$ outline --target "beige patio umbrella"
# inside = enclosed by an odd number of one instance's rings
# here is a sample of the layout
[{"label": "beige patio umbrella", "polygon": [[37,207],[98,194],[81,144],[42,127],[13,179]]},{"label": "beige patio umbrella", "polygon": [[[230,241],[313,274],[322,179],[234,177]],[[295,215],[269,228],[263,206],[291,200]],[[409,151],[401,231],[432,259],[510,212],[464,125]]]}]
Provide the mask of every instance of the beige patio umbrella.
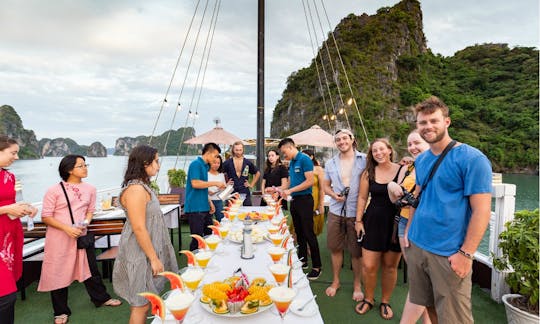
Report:
[{"label": "beige patio umbrella", "polygon": [[238,137],[233,134],[228,132],[224,130],[221,126],[218,125],[209,131],[200,135],[184,141],[184,143],[189,144],[205,144],[211,142],[218,144],[227,145],[231,145],[235,142],[240,141],[244,142]]},{"label": "beige patio umbrella", "polygon": [[289,136],[294,141],[296,145],[303,145],[323,147],[335,147],[334,138],[332,135],[317,125],[314,125],[308,129],[293,135]]}]

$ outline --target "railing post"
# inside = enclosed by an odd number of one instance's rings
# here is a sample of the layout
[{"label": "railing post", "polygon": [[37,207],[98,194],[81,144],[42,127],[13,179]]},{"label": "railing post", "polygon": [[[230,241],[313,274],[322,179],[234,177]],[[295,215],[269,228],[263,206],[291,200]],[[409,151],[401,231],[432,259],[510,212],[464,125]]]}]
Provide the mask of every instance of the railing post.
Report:
[{"label": "railing post", "polygon": [[[493,184],[493,196],[495,199],[495,218],[491,228],[489,247],[491,251],[495,257],[501,257],[502,252],[498,245],[499,234],[505,229],[503,226],[514,218],[515,206],[516,185],[512,184]],[[491,288],[491,295],[492,299],[500,303],[502,295],[508,293],[509,289],[505,281],[506,273],[497,271],[492,267]]]}]

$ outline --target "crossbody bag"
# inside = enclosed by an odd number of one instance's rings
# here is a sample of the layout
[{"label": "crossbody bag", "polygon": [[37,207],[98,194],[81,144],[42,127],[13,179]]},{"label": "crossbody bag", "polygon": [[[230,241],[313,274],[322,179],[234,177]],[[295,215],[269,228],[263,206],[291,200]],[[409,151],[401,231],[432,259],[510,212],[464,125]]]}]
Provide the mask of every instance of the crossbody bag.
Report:
[{"label": "crossbody bag", "polygon": [[[80,249],[86,249],[91,247],[94,246],[95,241],[95,237],[93,233],[86,232],[88,233],[85,235],[79,236],[77,239],[77,248]],[[68,197],[66,190],[62,182],[60,182],[60,184],[64,193],[67,203],[70,215],[71,220],[73,225],[75,225],[75,224],[69,198]]]}]

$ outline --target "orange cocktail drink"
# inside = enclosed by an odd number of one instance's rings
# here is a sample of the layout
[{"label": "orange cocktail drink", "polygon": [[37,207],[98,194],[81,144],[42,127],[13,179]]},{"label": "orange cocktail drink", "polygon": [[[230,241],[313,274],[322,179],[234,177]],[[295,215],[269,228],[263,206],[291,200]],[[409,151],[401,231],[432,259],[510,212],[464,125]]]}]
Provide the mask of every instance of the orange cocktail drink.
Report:
[{"label": "orange cocktail drink", "polygon": [[285,252],[285,249],[281,247],[274,246],[267,249],[267,251],[274,263],[278,263],[281,259],[283,256]]},{"label": "orange cocktail drink", "polygon": [[296,292],[291,288],[279,286],[280,287],[275,287],[269,290],[268,294],[270,298],[275,304],[279,314],[282,319],[289,308],[292,301],[296,295]]},{"label": "orange cocktail drink", "polygon": [[207,251],[202,249],[199,249],[194,251],[195,259],[200,268],[204,268],[202,269],[206,268],[213,254],[211,251]]},{"label": "orange cocktail drink", "polygon": [[204,274],[204,272],[202,268],[198,267],[186,267],[180,270],[180,275],[182,279],[188,288],[193,291],[196,290],[203,278]]},{"label": "orange cocktail drink", "polygon": [[275,234],[279,232],[280,228],[278,226],[274,225],[271,225],[267,227],[267,231],[271,234]]},{"label": "orange cocktail drink", "polygon": [[284,283],[290,269],[290,266],[284,264],[278,263],[276,263],[269,266],[269,269],[273,276],[277,284],[280,285]]},{"label": "orange cocktail drink", "polygon": [[272,242],[275,246],[279,246],[281,243],[284,237],[284,235],[279,233],[273,233],[275,234],[270,234],[269,237]]},{"label": "orange cocktail drink", "polygon": [[208,235],[204,237],[205,241],[210,249],[210,250],[214,251],[217,247],[217,245],[221,242],[221,238],[219,236],[212,234],[213,235]]},{"label": "orange cocktail drink", "polygon": [[167,308],[171,313],[178,323],[182,323],[191,305],[195,298],[191,293],[178,290],[171,293],[167,299],[165,300],[165,304]]},{"label": "orange cocktail drink", "polygon": [[230,229],[230,225],[227,223],[225,224],[221,224],[220,228],[219,226],[219,231],[221,239],[225,239],[226,238],[228,234]]}]

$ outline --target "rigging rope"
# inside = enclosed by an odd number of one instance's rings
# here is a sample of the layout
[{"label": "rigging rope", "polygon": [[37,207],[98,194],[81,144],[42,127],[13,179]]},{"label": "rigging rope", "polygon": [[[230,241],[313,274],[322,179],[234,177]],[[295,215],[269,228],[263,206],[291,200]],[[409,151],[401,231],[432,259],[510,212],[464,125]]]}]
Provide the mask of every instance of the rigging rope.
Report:
[{"label": "rigging rope", "polygon": [[361,126],[367,143],[367,147],[369,147],[370,143],[363,121],[363,119],[361,115],[355,99],[354,100],[354,95],[348,76],[347,71],[344,64],[334,33],[331,29],[331,24],[324,4],[324,0],[321,0],[321,4],[325,14],[329,27],[331,31],[330,33],[334,43],[339,59],[342,68],[344,73],[351,97],[355,107]]},{"label": "rigging rope", "polygon": [[343,99],[340,88],[339,82],[339,78],[334,67],[334,66],[331,54],[326,40],[324,40],[324,35],[325,35],[321,20],[317,6],[315,0],[313,2],[313,3],[321,31],[321,32],[323,36],[323,45],[326,50],[328,58],[334,79],[341,104],[341,106],[345,115],[348,128],[350,128],[350,125],[346,111],[343,109],[345,105]]},{"label": "rigging rope", "polygon": [[[186,72],[184,78],[179,96],[177,101],[178,103],[178,107],[180,107],[180,102],[189,72],[195,51],[196,51],[200,33],[204,20],[209,1],[207,0],[205,6],[197,33],[194,46],[191,54]],[[170,127],[169,129],[172,130],[177,113],[179,109],[175,109],[174,112]],[[166,153],[166,149],[170,135],[171,131],[169,131],[164,145],[164,153]],[[186,126],[188,117],[189,119],[189,114],[186,120]],[[191,106],[190,108],[189,107],[191,113]],[[184,131],[185,133],[185,128]]]},{"label": "rigging rope", "polygon": [[[203,61],[204,61],[205,54],[207,51],[206,60],[204,67],[202,79],[199,89],[199,94],[196,103],[195,115],[198,116],[198,109],[205,78],[206,73],[209,60],[215,32],[215,28],[217,24],[217,20],[219,13],[221,2],[221,0],[217,0],[215,4],[212,16],[210,23],[203,53],[200,64],[197,80],[199,79],[199,77]],[[180,153],[180,147],[184,141],[184,137],[185,132],[183,132],[181,141],[180,141],[174,166],[175,170],[177,165]],[[196,94],[197,86],[194,91],[190,106],[191,107],[193,103],[194,98]],[[187,159],[184,159],[183,169],[187,168],[186,167]],[[192,127],[194,128],[197,118],[194,117]],[[208,42],[209,38],[210,40],[209,45]]]},{"label": "rigging rope", "polygon": [[[323,59],[322,60],[322,55],[319,55],[319,59],[320,59],[326,86],[327,90],[328,91],[332,109],[333,114],[335,117],[335,106],[332,97],[331,88],[330,90],[329,84]],[[315,27],[313,20],[313,18],[309,4],[308,0],[306,2],[310,17],[314,35],[316,43],[318,44],[319,43]],[[337,127],[337,120],[333,119],[335,120],[335,127]]]},{"label": "rigging rope", "polygon": [[192,17],[185,37],[174,69],[165,94],[164,100],[162,101],[159,113],[154,125],[149,141],[149,144],[151,144],[153,138],[157,127],[158,122],[162,113],[164,106],[167,101],[168,94],[170,90],[175,77],[176,72],[178,68],[180,60],[182,56],[187,40],[200,3],[200,0],[198,0]]}]

